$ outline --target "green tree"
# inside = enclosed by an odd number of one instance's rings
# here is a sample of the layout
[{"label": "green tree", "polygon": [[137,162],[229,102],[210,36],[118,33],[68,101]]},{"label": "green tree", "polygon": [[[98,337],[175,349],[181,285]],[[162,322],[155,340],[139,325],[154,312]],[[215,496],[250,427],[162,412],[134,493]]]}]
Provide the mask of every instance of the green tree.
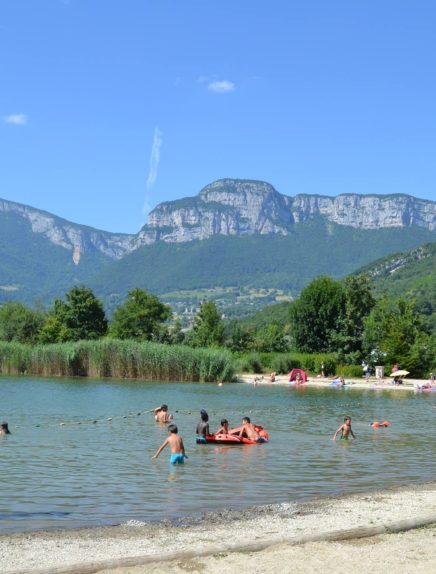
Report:
[{"label": "green tree", "polygon": [[336,337],[343,327],[345,315],[346,302],[344,290],[340,283],[326,276],[321,276],[312,281],[301,293],[299,298],[291,306],[290,312],[291,316],[291,333],[296,349],[302,352],[331,352],[337,349]]},{"label": "green tree", "polygon": [[17,341],[23,343],[35,343],[44,322],[44,316],[42,312],[33,310],[18,302],[10,302],[3,305],[0,309],[0,339],[7,341]]},{"label": "green tree", "polygon": [[124,339],[152,340],[164,340],[166,329],[162,324],[171,317],[171,311],[169,306],[161,302],[158,297],[140,288],[135,288],[128,293],[127,300],[115,310],[110,328],[110,335],[115,338]]},{"label": "green tree", "polygon": [[193,346],[198,347],[204,347],[219,346],[223,345],[224,339],[224,325],[216,305],[213,301],[206,301],[201,304],[199,311],[194,319],[193,328],[188,338],[188,342]]},{"label": "green tree", "polygon": [[258,331],[254,343],[255,349],[260,352],[286,352],[289,347],[289,342],[282,328],[278,325],[274,324],[270,324]]},{"label": "green tree", "polygon": [[355,357],[360,359],[362,352],[362,343],[365,319],[367,318],[375,304],[375,300],[372,294],[372,283],[369,277],[362,275],[350,276],[345,279],[343,283],[343,288],[345,300],[345,309],[337,332],[333,334],[333,340],[338,351],[345,355],[353,354]]},{"label": "green tree", "polygon": [[52,342],[75,341],[87,339],[97,339],[107,334],[108,324],[102,304],[100,300],[96,298],[92,290],[84,286],[78,286],[71,289],[65,296],[65,301],[56,299],[52,308],[41,331],[40,341],[47,343]]},{"label": "green tree", "polygon": [[252,347],[253,341],[253,334],[254,328],[250,328],[240,323],[240,321],[234,320],[231,324],[229,329],[230,333],[228,338],[226,341],[226,345],[231,351],[236,352],[241,352],[246,351]]},{"label": "green tree", "polygon": [[417,311],[414,300],[400,299],[394,302],[384,298],[378,302],[366,320],[363,341],[363,348],[368,357],[375,353],[381,352],[385,357],[386,364],[400,363],[402,367],[407,369],[416,374],[418,370],[426,369],[431,362],[431,354],[435,352],[432,346],[433,338],[428,335],[422,317]]}]

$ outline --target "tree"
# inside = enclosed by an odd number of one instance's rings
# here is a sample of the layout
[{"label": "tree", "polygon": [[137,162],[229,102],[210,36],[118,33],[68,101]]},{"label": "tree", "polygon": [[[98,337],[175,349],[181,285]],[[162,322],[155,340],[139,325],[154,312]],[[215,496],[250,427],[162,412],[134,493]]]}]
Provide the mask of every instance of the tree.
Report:
[{"label": "tree", "polygon": [[200,347],[221,346],[224,340],[224,325],[216,305],[213,301],[207,301],[202,303],[198,312],[194,320],[193,328],[188,339],[192,346]]},{"label": "tree", "polygon": [[299,298],[291,306],[291,333],[297,350],[303,352],[330,352],[336,350],[335,336],[341,330],[345,316],[346,300],[344,290],[339,282],[325,276],[321,276],[313,280],[301,293]]},{"label": "tree", "polygon": [[17,341],[21,343],[36,343],[39,333],[44,322],[44,316],[42,312],[33,310],[18,302],[10,302],[3,305],[0,309],[0,339],[8,341]]},{"label": "tree", "polygon": [[251,346],[253,342],[253,332],[255,328],[250,329],[250,328],[243,325],[240,321],[234,320],[229,327],[230,332],[228,340],[226,340],[226,345],[231,351],[236,352],[240,352],[247,351]]},{"label": "tree", "polygon": [[262,352],[286,352],[289,347],[289,342],[283,330],[279,325],[273,323],[266,326],[259,330],[256,336],[254,344],[257,351]]},{"label": "tree", "polygon": [[337,348],[342,354],[347,355],[353,354],[360,359],[362,352],[362,341],[365,319],[370,313],[375,304],[375,300],[372,294],[372,285],[369,277],[362,275],[350,276],[345,279],[343,283],[343,288],[345,300],[345,307],[344,314],[341,318],[341,322],[338,332],[333,334],[333,340]]},{"label": "tree", "polygon": [[380,352],[385,355],[387,364],[400,363],[402,367],[417,373],[430,368],[434,354],[434,339],[428,335],[422,317],[417,311],[413,300],[406,300],[402,298],[394,302],[384,299],[380,300],[375,306],[365,322],[365,326],[363,342],[363,347],[368,357],[372,354]]},{"label": "tree", "polygon": [[124,339],[153,340],[163,340],[163,323],[171,317],[171,311],[169,306],[161,302],[158,297],[139,288],[135,288],[128,293],[127,300],[115,310],[112,323],[110,327],[110,335],[115,338]]},{"label": "tree", "polygon": [[108,323],[105,314],[101,301],[97,299],[91,289],[84,286],[74,287],[65,295],[65,301],[56,299],[52,308],[41,331],[40,340],[45,343],[53,342],[76,341],[86,339],[97,339],[107,334]]}]

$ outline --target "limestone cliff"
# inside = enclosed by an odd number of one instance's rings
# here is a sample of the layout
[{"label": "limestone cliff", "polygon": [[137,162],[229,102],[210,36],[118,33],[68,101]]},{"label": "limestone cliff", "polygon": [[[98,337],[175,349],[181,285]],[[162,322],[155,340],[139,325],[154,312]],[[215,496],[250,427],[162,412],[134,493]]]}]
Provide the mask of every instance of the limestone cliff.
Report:
[{"label": "limestone cliff", "polygon": [[118,259],[128,251],[133,236],[125,234],[115,234],[76,224],[40,210],[10,201],[0,199],[0,214],[12,213],[20,216],[29,222],[33,232],[44,236],[52,243],[69,250],[84,253],[91,251],[98,251],[113,259]]},{"label": "limestone cliff", "polygon": [[374,229],[384,227],[418,226],[432,231],[436,231],[436,203],[432,201],[422,200],[406,195],[366,195],[346,194],[333,197],[314,195],[298,195],[292,198],[281,194],[268,183],[256,181],[223,179],[215,182],[205,187],[197,196],[160,204],[150,213],[148,222],[137,235],[132,244],[133,248],[158,241],[173,242],[182,242],[205,239],[218,234],[224,235],[263,234],[288,234],[293,224],[318,217],[337,224],[364,229]]}]

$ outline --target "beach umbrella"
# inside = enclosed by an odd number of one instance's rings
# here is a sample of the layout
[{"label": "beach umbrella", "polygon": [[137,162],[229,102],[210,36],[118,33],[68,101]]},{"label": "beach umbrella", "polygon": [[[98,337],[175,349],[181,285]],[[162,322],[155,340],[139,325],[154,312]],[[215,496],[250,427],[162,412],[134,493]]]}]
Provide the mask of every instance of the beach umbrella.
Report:
[{"label": "beach umbrella", "polygon": [[396,371],[391,373],[390,376],[391,377],[404,377],[411,373],[407,372],[409,371],[403,370],[398,370]]}]

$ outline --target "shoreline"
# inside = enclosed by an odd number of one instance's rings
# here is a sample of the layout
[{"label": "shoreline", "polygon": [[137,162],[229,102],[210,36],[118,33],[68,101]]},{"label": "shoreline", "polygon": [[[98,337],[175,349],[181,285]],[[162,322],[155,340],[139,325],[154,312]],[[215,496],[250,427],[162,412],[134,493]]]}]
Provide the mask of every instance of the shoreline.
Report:
[{"label": "shoreline", "polygon": [[[401,391],[408,391],[421,392],[417,387],[429,382],[423,379],[404,379],[403,384],[399,385],[394,385],[389,378],[381,379],[377,379],[373,377],[368,380],[364,380],[347,376],[346,381],[352,383],[345,386],[346,389],[361,389],[378,390]],[[260,374],[249,374],[246,373],[237,375],[238,382],[246,384],[274,386],[287,386],[296,387],[288,382],[288,375],[277,375],[275,382],[268,382],[268,375]],[[312,377],[302,384],[297,386],[297,388],[312,387],[330,389],[335,388],[331,384],[334,379],[330,378]]]},{"label": "shoreline", "polygon": [[[399,534],[387,534],[427,525],[432,536],[436,535],[436,504],[436,482],[318,499],[307,502],[274,504],[238,511],[228,510],[205,514],[201,517],[181,519],[177,524],[168,521],[155,524],[135,521],[111,527],[83,528],[76,530],[54,530],[0,535],[0,555],[3,574],[32,573],[68,573],[117,572],[124,574],[133,572],[194,571],[184,568],[178,570],[182,561],[205,561],[205,572],[224,571],[224,561],[233,560],[240,554],[241,566],[254,553],[253,564],[260,563],[263,554],[268,558],[272,548],[281,546],[280,552],[297,552],[306,545],[347,544],[353,540],[375,535],[394,537],[403,536]],[[258,569],[259,572],[283,572],[283,565],[279,561],[277,569]],[[225,571],[233,572],[238,569],[228,566]],[[428,542],[425,546],[432,552]]]}]

